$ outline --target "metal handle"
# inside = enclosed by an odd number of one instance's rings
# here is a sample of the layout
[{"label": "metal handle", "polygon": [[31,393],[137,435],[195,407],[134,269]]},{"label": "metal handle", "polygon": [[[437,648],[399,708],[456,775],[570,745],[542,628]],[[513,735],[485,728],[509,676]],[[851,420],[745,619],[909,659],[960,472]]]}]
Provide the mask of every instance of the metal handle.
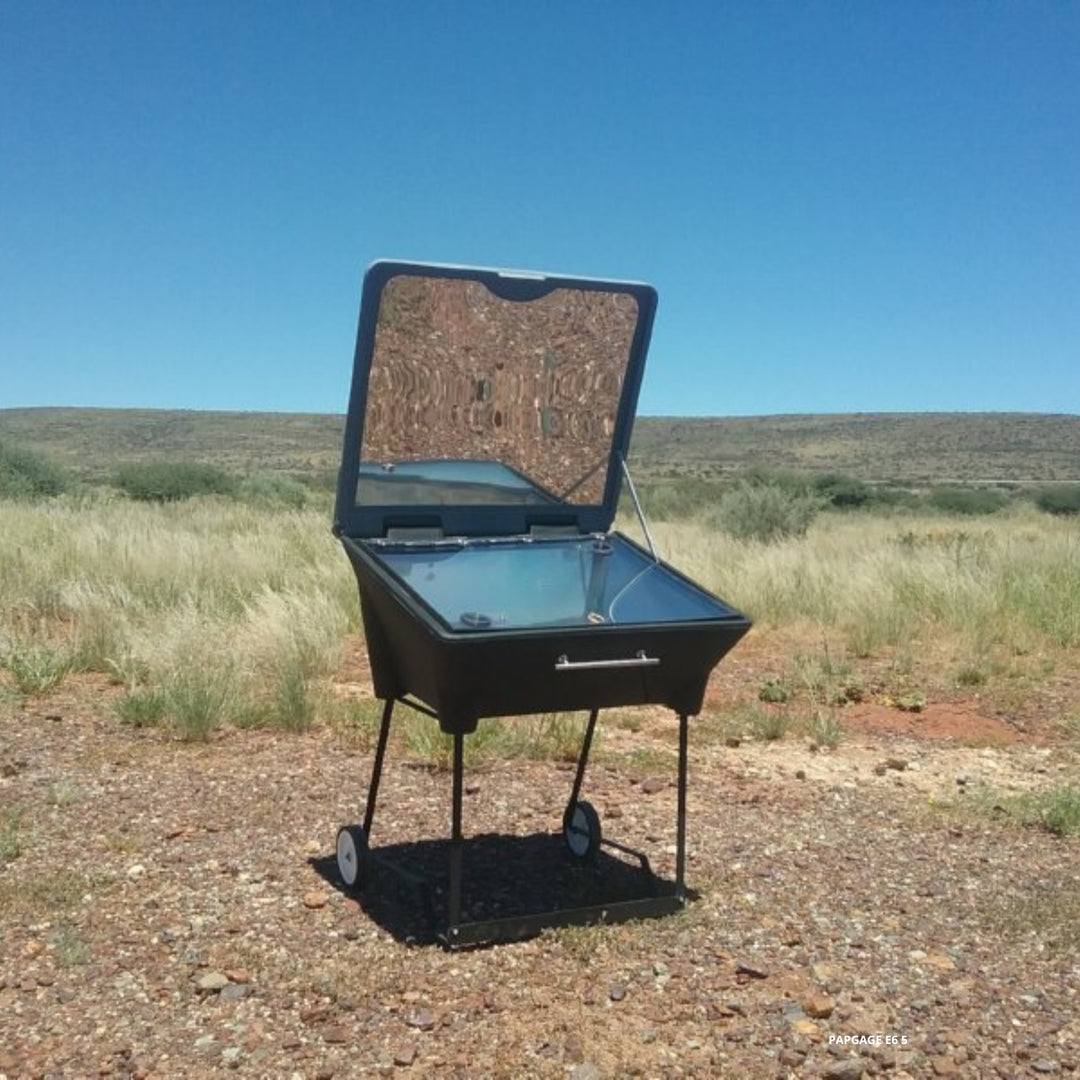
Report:
[{"label": "metal handle", "polygon": [[559,671],[657,666],[661,663],[659,658],[647,656],[643,650],[639,650],[633,658],[587,661],[572,661],[564,654],[558,657],[555,664],[555,670]]}]

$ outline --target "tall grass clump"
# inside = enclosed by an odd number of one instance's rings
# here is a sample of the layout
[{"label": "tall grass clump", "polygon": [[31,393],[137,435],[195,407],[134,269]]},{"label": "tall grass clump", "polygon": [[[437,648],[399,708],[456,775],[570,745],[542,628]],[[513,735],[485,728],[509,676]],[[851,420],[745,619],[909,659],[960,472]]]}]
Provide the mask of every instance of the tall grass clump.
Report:
[{"label": "tall grass clump", "polygon": [[317,720],[330,678],[340,662],[346,636],[358,630],[356,583],[320,512],[251,505],[229,500],[195,498],[182,503],[147,504],[119,499],[75,506],[62,501],[38,505],[7,503],[0,543],[0,655],[5,680],[25,692],[45,692],[66,669],[101,671],[126,688],[118,708],[122,720],[135,726],[162,725],[183,738],[202,739],[220,723],[248,722],[302,730]]},{"label": "tall grass clump", "polygon": [[826,514],[815,520],[804,538],[786,537],[767,544],[741,542],[717,530],[710,519],[660,524],[654,529],[661,555],[751,616],[761,628],[788,628],[820,639],[824,635],[859,656],[917,652],[933,642],[950,642],[955,652],[977,660],[991,650],[1038,652],[1045,656],[1080,646],[1080,532],[1072,519],[1020,513],[979,519],[905,518]]}]

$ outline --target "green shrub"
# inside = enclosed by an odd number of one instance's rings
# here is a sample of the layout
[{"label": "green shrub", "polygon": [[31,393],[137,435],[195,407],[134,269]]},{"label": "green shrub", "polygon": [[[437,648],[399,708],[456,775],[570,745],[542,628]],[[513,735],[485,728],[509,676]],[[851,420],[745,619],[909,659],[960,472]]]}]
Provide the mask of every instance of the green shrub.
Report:
[{"label": "green shrub", "polygon": [[315,721],[316,705],[313,694],[313,682],[304,665],[295,658],[286,662],[277,673],[269,719],[272,725],[278,729],[297,733],[309,730]]},{"label": "green shrub", "polygon": [[227,717],[233,695],[232,674],[225,670],[200,672],[196,669],[182,668],[171,674],[163,689],[164,701],[163,711],[177,737],[183,742],[205,742]]},{"label": "green shrub", "polygon": [[22,817],[22,812],[17,810],[0,808],[0,868],[17,858],[22,852],[25,846],[25,837],[21,831]]},{"label": "green shrub", "polygon": [[833,508],[846,510],[862,508],[874,499],[874,492],[866,483],[858,479],[838,474],[827,474],[815,478],[812,485],[812,490]]},{"label": "green shrub", "polygon": [[239,497],[253,504],[274,507],[301,509],[307,504],[309,497],[309,490],[302,482],[287,474],[271,472],[257,472],[246,477],[239,485],[237,491]]},{"label": "green shrub", "polygon": [[58,686],[71,670],[72,664],[71,656],[66,649],[45,644],[34,644],[12,648],[0,659],[7,670],[9,681],[18,692],[27,696],[43,695]]},{"label": "green shrub", "polygon": [[751,735],[760,741],[770,742],[782,739],[792,727],[794,720],[791,714],[785,711],[775,711],[753,708],[747,713]]},{"label": "green shrub", "polygon": [[791,491],[774,484],[756,484],[743,481],[736,488],[724,494],[716,511],[716,524],[734,538],[741,540],[775,541],[788,537],[803,536],[823,506],[820,497],[805,492]]},{"label": "green shrub", "polygon": [[0,498],[32,499],[56,496],[67,490],[70,484],[67,474],[56,464],[33,452],[0,443]]},{"label": "green shrub", "polygon": [[156,688],[136,688],[131,690],[117,702],[116,709],[119,720],[123,724],[138,728],[152,727],[158,725],[166,715],[167,701],[163,692]]},{"label": "green shrub", "polygon": [[1080,514],[1080,485],[1075,486],[1056,486],[1044,488],[1035,495],[1035,502],[1039,509],[1054,515],[1067,515]]},{"label": "green shrub", "polygon": [[122,467],[116,475],[115,485],[132,499],[149,502],[169,502],[207,494],[233,494],[237,488],[234,478],[224,471],[214,466],[191,462],[176,462],[162,461],[134,464]]},{"label": "green shrub", "polygon": [[843,726],[832,712],[815,710],[806,723],[806,733],[814,744],[831,749],[835,749],[843,737]]},{"label": "green shrub", "polygon": [[[697,478],[684,477],[648,482],[638,486],[638,492],[644,512],[650,520],[663,521],[686,520],[716,504],[719,494],[719,488],[715,483]],[[618,511],[627,516],[633,515],[635,511],[629,493],[623,488]]]},{"label": "green shrub", "polygon": [[982,515],[996,513],[1006,504],[1007,499],[1000,491],[972,488],[940,488],[931,492],[927,500],[931,508],[945,513],[964,515]]}]

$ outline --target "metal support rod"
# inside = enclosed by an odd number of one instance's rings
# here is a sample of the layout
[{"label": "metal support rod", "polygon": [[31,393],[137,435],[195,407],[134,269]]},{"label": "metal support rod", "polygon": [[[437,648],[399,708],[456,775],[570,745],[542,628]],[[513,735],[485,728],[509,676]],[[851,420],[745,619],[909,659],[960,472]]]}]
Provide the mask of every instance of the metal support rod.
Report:
[{"label": "metal support rod", "polygon": [[686,831],[686,813],[688,770],[688,716],[680,713],[677,802],[676,883],[676,896],[681,900],[685,895]]},{"label": "metal support rod", "polygon": [[377,795],[390,726],[390,722],[395,700],[391,697],[385,700],[380,729],[370,782],[363,825],[364,836],[370,840],[371,830],[375,809]]},{"label": "metal support rod", "polygon": [[625,459],[620,453],[619,460],[624,477],[650,552],[655,562],[659,562],[660,560],[643,510]]},{"label": "metal support rod", "polygon": [[580,794],[599,710],[594,708],[590,713],[584,736],[570,799],[568,803],[567,812],[572,813]]},{"label": "metal support rod", "polygon": [[464,735],[459,731],[453,734],[452,821],[449,863],[448,931],[451,942],[456,938],[461,920],[461,892],[463,836],[462,831],[463,755]]}]

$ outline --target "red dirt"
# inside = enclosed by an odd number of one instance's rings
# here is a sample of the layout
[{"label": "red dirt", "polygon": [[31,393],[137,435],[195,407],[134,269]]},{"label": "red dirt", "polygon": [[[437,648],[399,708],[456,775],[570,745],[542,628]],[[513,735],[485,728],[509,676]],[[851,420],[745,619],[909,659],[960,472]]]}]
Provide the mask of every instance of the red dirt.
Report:
[{"label": "red dirt", "polygon": [[[972,704],[963,702],[943,704],[930,703],[917,713],[879,704],[857,704],[844,709],[840,715],[841,722],[847,731],[883,734],[897,734],[915,738],[950,739],[969,746],[999,746],[1010,745],[1018,741],[1019,734],[1004,721],[981,715]],[[1029,735],[1025,741],[1033,741]]]}]

